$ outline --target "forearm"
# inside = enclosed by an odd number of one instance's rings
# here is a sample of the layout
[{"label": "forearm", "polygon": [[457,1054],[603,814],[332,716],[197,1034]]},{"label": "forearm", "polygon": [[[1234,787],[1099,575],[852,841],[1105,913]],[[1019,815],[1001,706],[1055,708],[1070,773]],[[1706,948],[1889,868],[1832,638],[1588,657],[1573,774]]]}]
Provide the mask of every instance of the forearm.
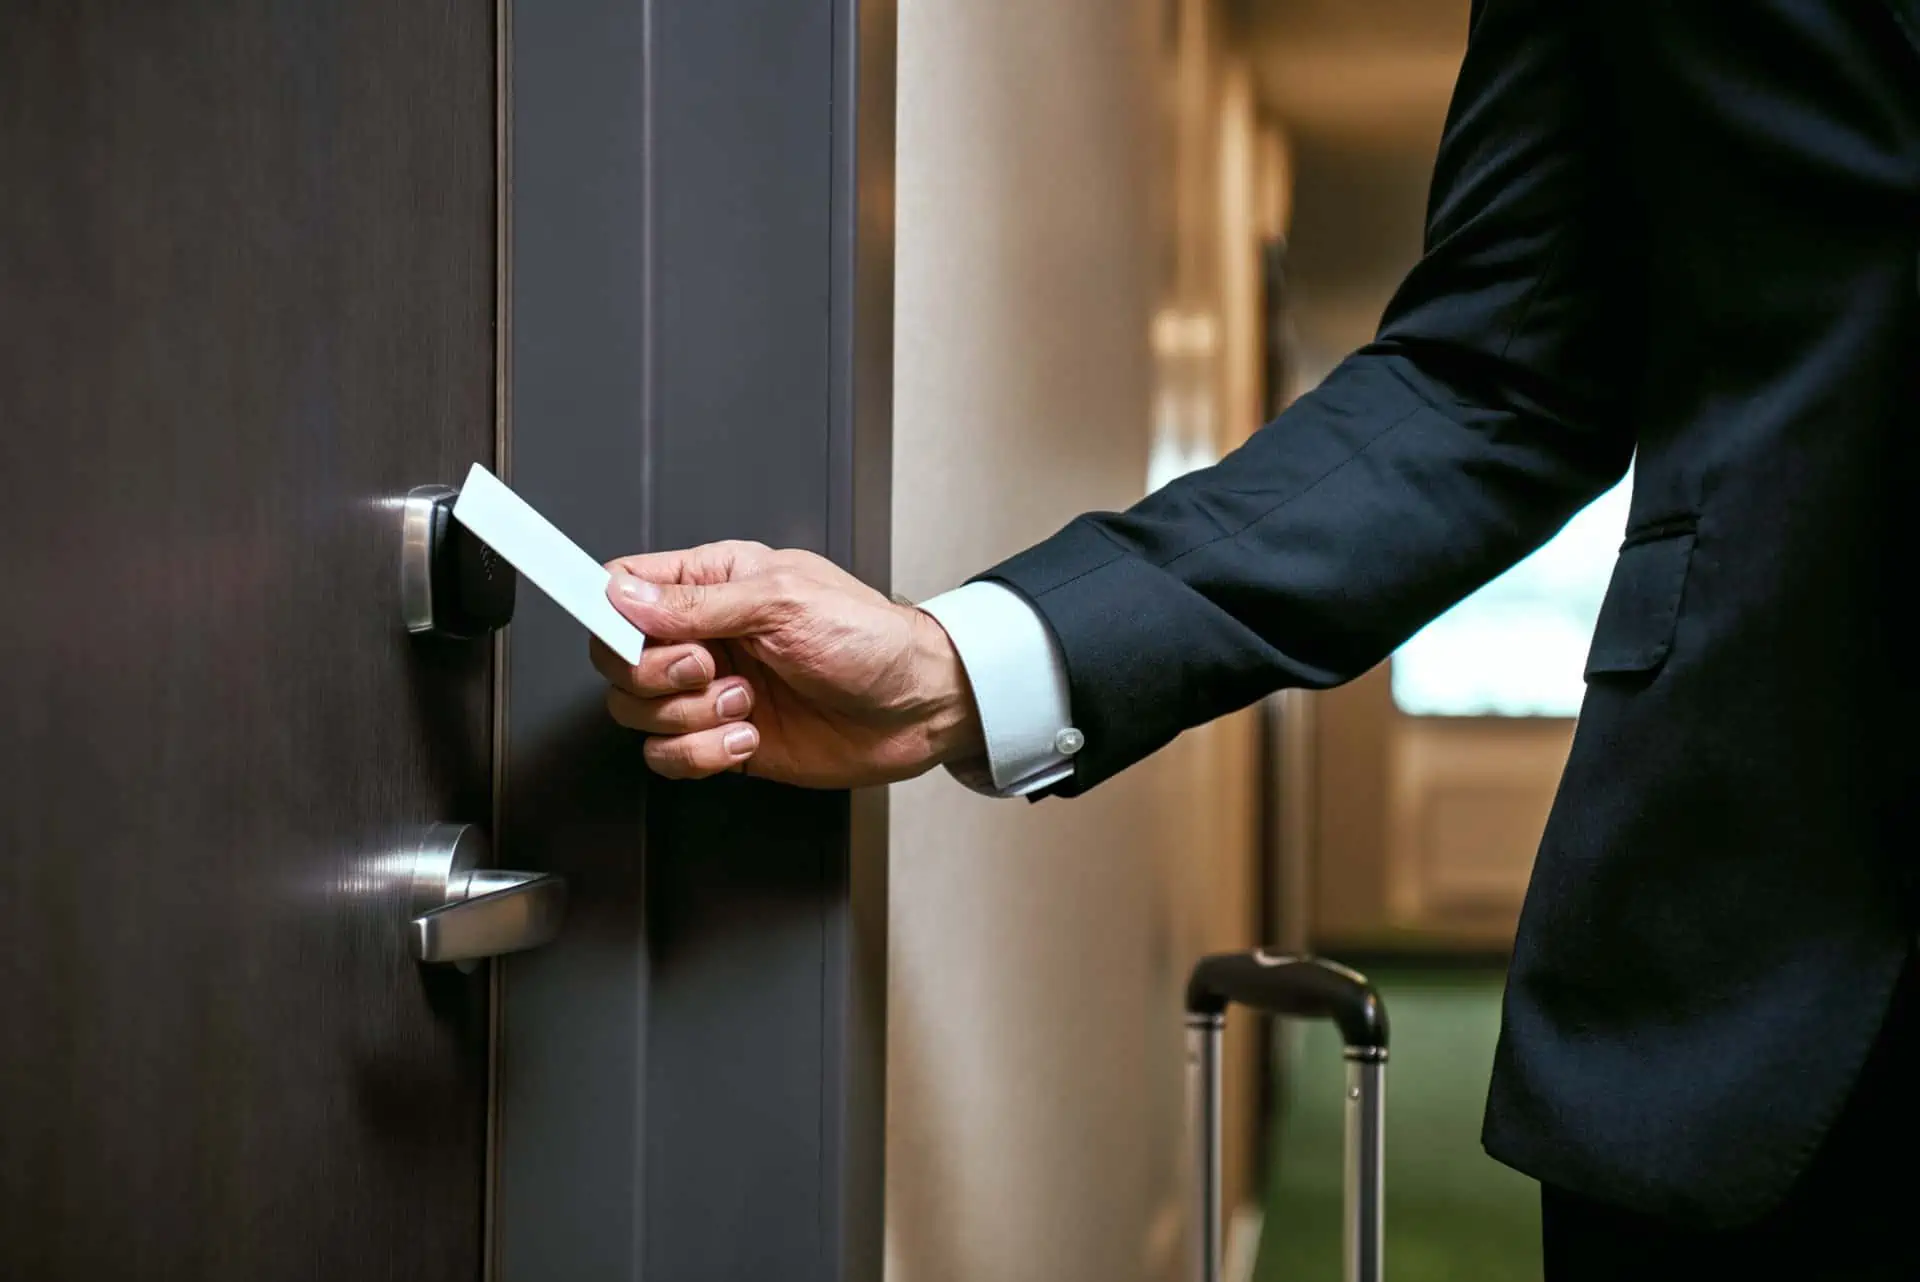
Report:
[{"label": "forearm", "polygon": [[1355,356],[1289,412],[1220,464],[1176,481],[1125,513],[1085,515],[1053,538],[991,570],[986,577],[1016,589],[1042,613],[1068,661],[1070,707],[1087,743],[1061,792],[1084,790],[1156,749],[1181,731],[1288,686],[1325,687],[1365,672],[1432,617],[1543,542],[1576,510],[1617,480],[1630,460],[1631,438],[1613,426],[1555,419],[1540,408],[1454,401],[1444,376],[1386,345]]}]

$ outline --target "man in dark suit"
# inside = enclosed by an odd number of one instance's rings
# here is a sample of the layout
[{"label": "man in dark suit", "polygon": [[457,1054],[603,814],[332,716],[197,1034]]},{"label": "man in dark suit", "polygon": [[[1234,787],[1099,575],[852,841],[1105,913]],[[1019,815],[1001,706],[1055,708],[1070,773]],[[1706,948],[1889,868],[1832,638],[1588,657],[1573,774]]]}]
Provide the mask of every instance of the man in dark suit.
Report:
[{"label": "man in dark suit", "polygon": [[611,590],[625,613],[661,642],[632,670],[601,652],[616,717],[651,734],[649,761],[674,777],[734,768],[816,787],[879,783],[946,763],[991,792],[1070,796],[1097,785],[1190,727],[1289,685],[1324,687],[1363,673],[1430,618],[1530,551],[1637,461],[1631,518],[1587,660],[1588,696],[1520,924],[1485,1130],[1490,1152],[1542,1180],[1550,1277],[1694,1278],[1705,1267],[1835,1278],[1920,1276],[1906,1211],[1920,1075],[1905,985],[1915,914],[1920,711],[1901,599],[1915,583],[1913,483],[1920,401],[1920,1],[1480,0],[1437,164],[1425,255],[1393,300],[1376,338],[1236,453],[1117,514],[1089,514],[923,611],[889,602],[813,556],[736,544],[628,559]]}]

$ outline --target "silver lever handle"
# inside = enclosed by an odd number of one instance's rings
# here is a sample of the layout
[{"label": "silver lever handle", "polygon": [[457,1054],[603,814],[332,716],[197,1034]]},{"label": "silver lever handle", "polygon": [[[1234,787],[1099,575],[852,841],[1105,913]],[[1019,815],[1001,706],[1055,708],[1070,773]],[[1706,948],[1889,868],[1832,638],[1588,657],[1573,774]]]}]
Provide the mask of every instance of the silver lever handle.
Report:
[{"label": "silver lever handle", "polygon": [[411,923],[410,948],[415,959],[427,963],[461,963],[532,948],[550,941],[559,933],[567,889],[563,879],[553,875],[487,870],[473,872],[464,898],[416,916]]},{"label": "silver lever handle", "polygon": [[455,963],[467,970],[483,958],[534,948],[557,936],[564,916],[567,886],[559,875],[485,869],[489,848],[485,834],[474,825],[436,824],[424,829],[414,855],[414,909],[408,930],[411,955],[422,963]]}]

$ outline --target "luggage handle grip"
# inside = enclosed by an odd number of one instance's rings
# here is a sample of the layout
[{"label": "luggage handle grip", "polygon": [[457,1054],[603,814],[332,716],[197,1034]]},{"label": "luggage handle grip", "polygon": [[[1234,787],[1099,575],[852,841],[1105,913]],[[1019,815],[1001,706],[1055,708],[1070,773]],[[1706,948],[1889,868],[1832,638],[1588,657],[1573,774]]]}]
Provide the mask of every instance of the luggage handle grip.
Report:
[{"label": "luggage handle grip", "polygon": [[1388,1025],[1385,1007],[1371,983],[1355,971],[1323,959],[1259,951],[1211,955],[1200,960],[1193,969],[1185,997],[1189,1017],[1220,1017],[1231,1003],[1269,1014],[1299,1018],[1332,1020],[1339,1029],[1350,1057],[1384,1057],[1388,1044]]}]

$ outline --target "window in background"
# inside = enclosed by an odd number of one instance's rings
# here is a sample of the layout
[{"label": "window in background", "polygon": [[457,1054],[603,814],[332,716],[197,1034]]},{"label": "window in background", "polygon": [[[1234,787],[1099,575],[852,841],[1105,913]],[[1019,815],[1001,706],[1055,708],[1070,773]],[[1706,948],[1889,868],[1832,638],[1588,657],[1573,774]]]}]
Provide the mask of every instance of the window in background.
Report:
[{"label": "window in background", "polygon": [[1575,717],[1584,693],[1583,668],[1594,625],[1625,527],[1631,476],[1578,514],[1549,543],[1415,634],[1393,657],[1391,670],[1394,701],[1403,713],[1424,716],[1510,716]]}]

